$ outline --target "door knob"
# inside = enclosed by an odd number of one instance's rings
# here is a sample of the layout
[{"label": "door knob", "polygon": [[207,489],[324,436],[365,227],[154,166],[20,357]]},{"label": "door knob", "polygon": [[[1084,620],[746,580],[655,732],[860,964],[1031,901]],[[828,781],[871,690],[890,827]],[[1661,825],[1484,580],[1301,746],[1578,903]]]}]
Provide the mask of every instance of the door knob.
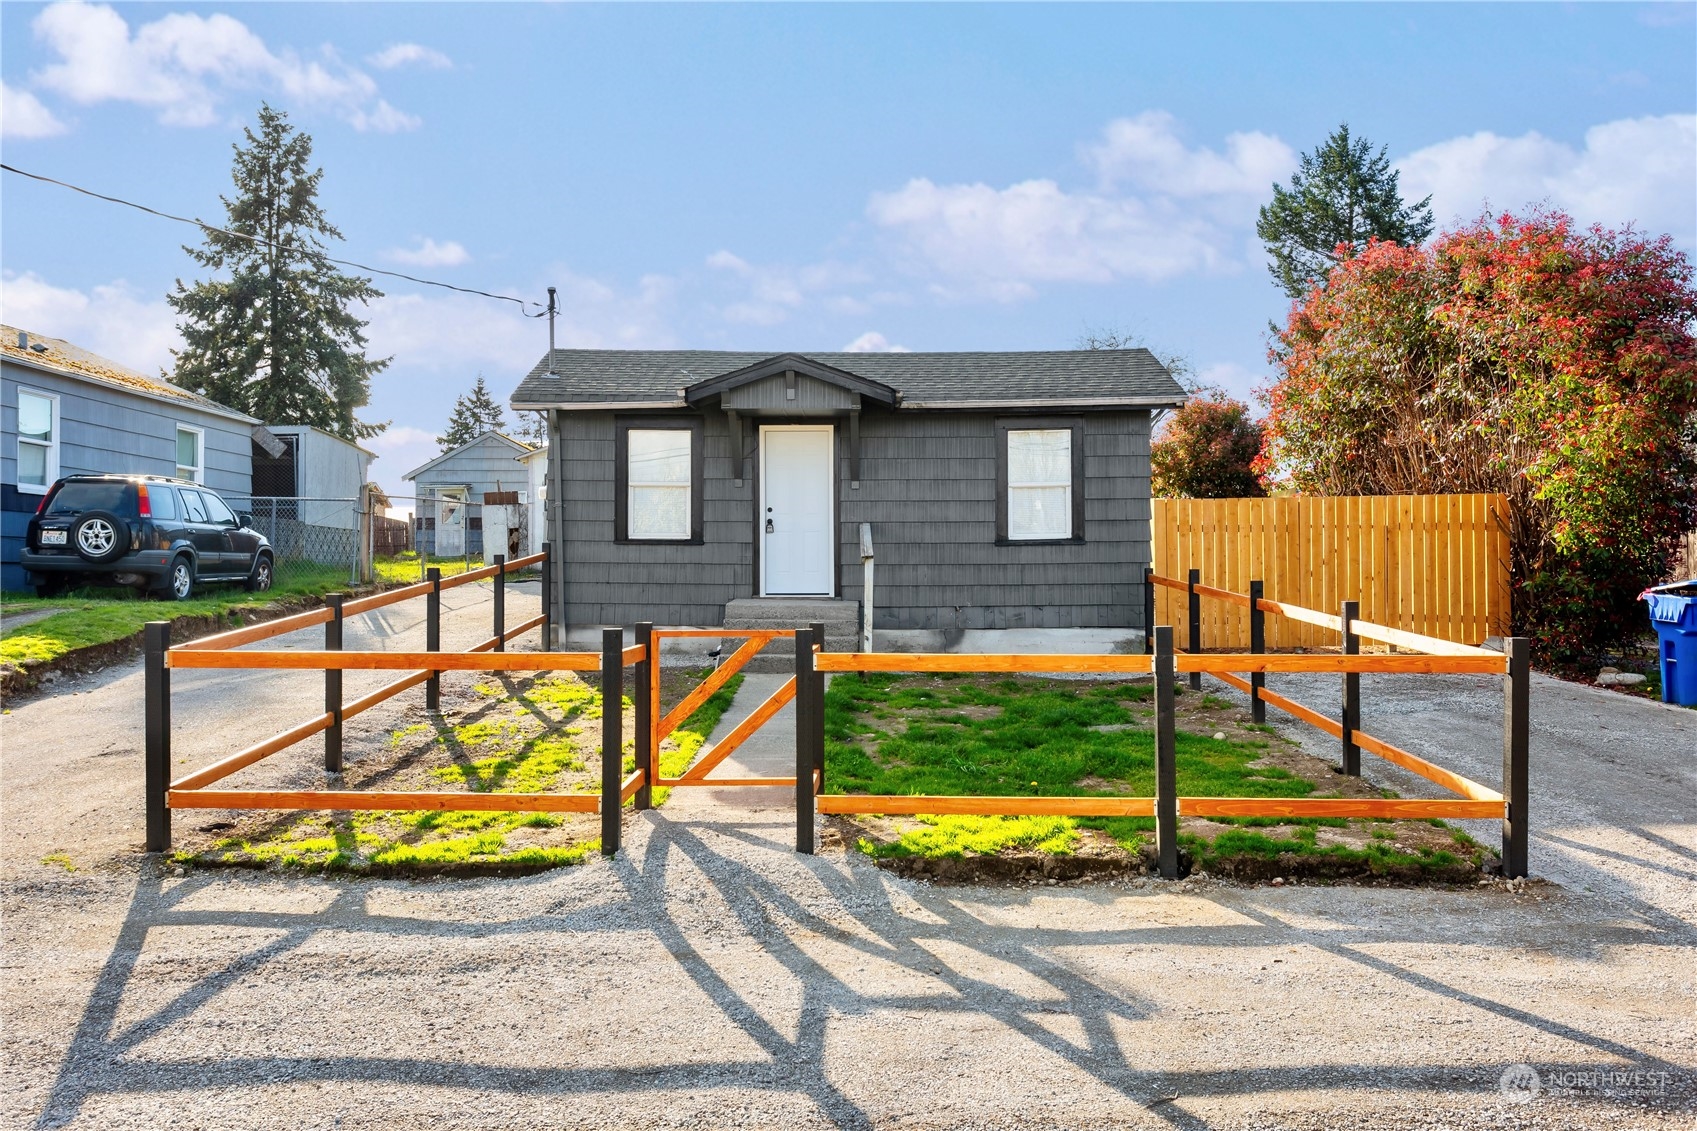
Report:
[{"label": "door knob", "polygon": [[769,517],[766,521],[765,529],[768,534],[775,532],[775,527],[772,519]]}]

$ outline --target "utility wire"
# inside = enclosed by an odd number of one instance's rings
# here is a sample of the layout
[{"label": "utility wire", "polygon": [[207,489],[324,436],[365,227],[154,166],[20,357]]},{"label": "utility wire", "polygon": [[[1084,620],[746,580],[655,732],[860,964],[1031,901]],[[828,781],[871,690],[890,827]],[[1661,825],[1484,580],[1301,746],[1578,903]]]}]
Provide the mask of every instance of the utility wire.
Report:
[{"label": "utility wire", "polygon": [[[548,309],[541,304],[511,296],[493,293],[377,268],[351,261],[333,258],[322,253],[298,247],[287,247],[262,238],[217,227],[200,220],[174,215],[128,200],[104,194],[67,182],[0,163],[1,170],[68,189],[93,198],[131,208],[160,218],[192,225],[209,232],[214,232],[255,244],[300,254],[324,263],[353,268],[361,271],[471,295],[515,303],[526,317],[538,318],[546,316]],[[537,307],[541,313],[531,314],[525,307]]]}]

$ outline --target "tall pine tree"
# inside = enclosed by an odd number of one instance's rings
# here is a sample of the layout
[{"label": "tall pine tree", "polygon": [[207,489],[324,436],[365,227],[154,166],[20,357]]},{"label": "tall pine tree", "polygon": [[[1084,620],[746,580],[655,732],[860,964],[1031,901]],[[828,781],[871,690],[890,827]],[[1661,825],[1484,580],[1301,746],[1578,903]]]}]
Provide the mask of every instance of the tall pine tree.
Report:
[{"label": "tall pine tree", "polygon": [[471,391],[457,398],[446,430],[437,440],[441,451],[447,452],[467,443],[490,430],[504,431],[505,423],[500,405],[491,397],[483,376],[479,374]]},{"label": "tall pine tree", "polygon": [[1399,173],[1390,166],[1384,146],[1375,154],[1366,138],[1352,138],[1345,122],[1315,151],[1301,156],[1299,171],[1292,173],[1289,190],[1275,183],[1272,201],[1260,209],[1257,230],[1271,258],[1269,271],[1291,298],[1300,298],[1316,283],[1323,284],[1338,261],[1337,246],[1347,243],[1359,251],[1373,237],[1407,246],[1422,243],[1434,229],[1430,197],[1406,207],[1399,194]]},{"label": "tall pine tree", "polygon": [[247,146],[234,145],[234,198],[224,198],[227,233],[206,229],[204,247],[183,249],[215,278],[187,286],[179,279],[168,300],[180,316],[185,345],[176,355],[174,382],[269,423],[313,425],[352,440],[370,438],[387,426],[359,421],[354,412],[369,402],[370,378],[389,362],[366,357],[365,325],[349,308],[382,296],[369,279],[337,272],[324,258],[324,239],[343,239],[316,202],[323,169],[309,170],[311,138],[289,126],[286,115],[264,104],[259,111],[258,132],[244,130]]}]

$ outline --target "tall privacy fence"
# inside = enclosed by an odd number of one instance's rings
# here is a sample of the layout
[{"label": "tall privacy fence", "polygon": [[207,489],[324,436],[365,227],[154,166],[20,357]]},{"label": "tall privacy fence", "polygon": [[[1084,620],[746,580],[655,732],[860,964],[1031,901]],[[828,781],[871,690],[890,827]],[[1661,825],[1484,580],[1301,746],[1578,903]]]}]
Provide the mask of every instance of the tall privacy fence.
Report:
[{"label": "tall privacy fence", "polygon": [[[1336,609],[1344,600],[1358,601],[1361,619],[1455,643],[1476,644],[1491,636],[1507,636],[1510,620],[1508,501],[1500,494],[1199,500],[1154,499],[1152,517],[1152,566],[1157,574],[1183,578],[1193,567],[1218,588],[1247,592],[1250,580],[1259,580],[1283,602],[1314,609]],[[1203,612],[1203,635],[1211,647],[1241,649],[1249,645],[1249,617],[1245,608],[1212,602]],[[1267,625],[1269,649],[1335,645],[1334,635],[1316,625],[1280,618]],[[1188,625],[1185,594],[1162,588],[1157,594],[1155,624]]]}]

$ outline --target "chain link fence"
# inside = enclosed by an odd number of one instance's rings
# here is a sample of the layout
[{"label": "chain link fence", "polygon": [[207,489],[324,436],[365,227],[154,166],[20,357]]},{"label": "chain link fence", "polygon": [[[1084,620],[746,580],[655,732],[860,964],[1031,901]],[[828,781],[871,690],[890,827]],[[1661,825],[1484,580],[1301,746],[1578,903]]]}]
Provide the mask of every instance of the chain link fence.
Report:
[{"label": "chain link fence", "polygon": [[274,587],[280,591],[318,591],[367,581],[405,583],[424,579],[433,565],[446,577],[483,566],[495,553],[514,558],[539,551],[542,537],[530,529],[532,507],[525,504],[477,502],[453,496],[390,497],[374,506],[368,519],[359,499],[268,496],[226,496],[227,503],[270,541],[274,558]]}]

